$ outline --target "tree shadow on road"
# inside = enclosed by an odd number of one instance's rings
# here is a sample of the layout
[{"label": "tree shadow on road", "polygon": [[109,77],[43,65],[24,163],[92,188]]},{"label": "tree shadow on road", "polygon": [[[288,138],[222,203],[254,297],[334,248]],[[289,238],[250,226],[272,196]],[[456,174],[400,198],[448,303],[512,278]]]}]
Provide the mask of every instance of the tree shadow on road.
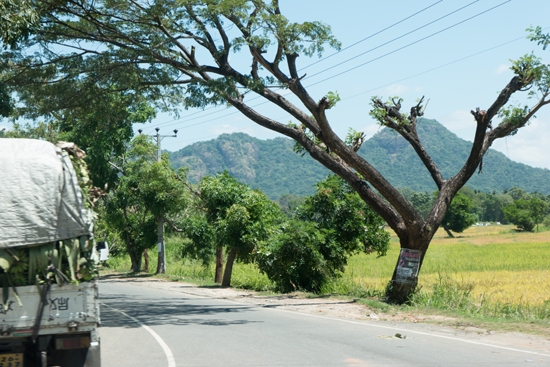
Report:
[{"label": "tree shadow on road", "polygon": [[256,321],[242,319],[236,320],[231,318],[227,320],[227,315],[253,310],[252,306],[210,305],[191,303],[186,303],[184,299],[140,298],[138,299],[121,294],[122,295],[110,295],[102,296],[100,300],[101,308],[101,328],[115,327],[136,328],[141,326],[120,312],[121,311],[149,326],[160,325],[188,325],[223,326],[256,323]]}]

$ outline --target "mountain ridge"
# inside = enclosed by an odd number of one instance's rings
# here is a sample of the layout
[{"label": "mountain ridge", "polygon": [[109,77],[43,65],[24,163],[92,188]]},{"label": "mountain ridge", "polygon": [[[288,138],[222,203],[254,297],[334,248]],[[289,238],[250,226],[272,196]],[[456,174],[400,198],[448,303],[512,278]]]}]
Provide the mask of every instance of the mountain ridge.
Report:
[{"label": "mountain ridge", "polygon": [[[221,134],[217,139],[195,143],[176,152],[169,152],[173,167],[189,166],[190,170],[188,176],[191,183],[196,183],[203,176],[226,170],[242,182],[263,191],[272,199],[276,199],[285,194],[300,195],[309,195],[314,192],[313,185],[320,180],[325,178],[330,172],[307,154],[302,157],[293,151],[294,141],[284,137],[262,140],[250,136],[244,133]],[[398,189],[408,187],[414,191],[425,192],[435,191],[437,188],[431,177],[412,147],[396,132],[388,128],[384,128],[366,141],[358,152]],[[531,167],[524,164],[512,161],[500,152],[490,149],[484,158],[482,173],[475,173],[466,185],[473,189],[487,192],[500,191],[516,186],[524,189],[529,192],[537,191],[550,195],[550,170]],[[467,159],[472,143],[458,137],[435,120],[420,119],[417,126],[418,133],[425,148],[441,171],[443,177],[447,179],[456,174]]]}]

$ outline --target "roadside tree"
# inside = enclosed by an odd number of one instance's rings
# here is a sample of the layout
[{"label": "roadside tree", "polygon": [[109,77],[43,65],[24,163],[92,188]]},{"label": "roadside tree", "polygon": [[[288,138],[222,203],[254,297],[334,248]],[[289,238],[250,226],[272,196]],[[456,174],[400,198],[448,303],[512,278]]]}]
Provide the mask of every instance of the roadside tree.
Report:
[{"label": "roadside tree", "polygon": [[350,256],[363,252],[368,254],[376,252],[380,256],[385,255],[389,247],[389,234],[384,228],[384,220],[363,201],[348,183],[336,175],[331,175],[316,184],[316,193],[306,198],[301,206],[296,209],[296,215],[276,228],[272,236],[259,244],[256,257],[259,267],[282,291],[302,290],[307,291],[318,291],[326,281],[341,274],[344,270]]},{"label": "roadside tree", "polygon": [[[253,261],[253,251],[259,242],[267,239],[276,225],[282,221],[284,216],[279,209],[277,204],[270,200],[266,195],[239,182],[226,171],[215,176],[206,176],[200,182],[198,192],[201,207],[204,211],[204,217],[200,214],[189,218],[184,225],[185,231],[193,242],[186,251],[195,257],[207,262],[209,254],[213,253],[215,248],[216,263],[215,281],[225,287],[230,286],[233,265],[236,260],[247,263]],[[224,248],[227,253],[224,269]]]},{"label": "roadside tree", "polygon": [[[445,178],[424,148],[418,136],[416,126],[425,109],[424,97],[420,99],[404,113],[402,98],[392,98],[386,101],[373,97],[371,115],[382,125],[396,131],[410,143],[432,176],[439,193],[427,217],[423,218],[405,198],[372,166],[356,153],[364,140],[363,134],[352,132],[346,140],[338,136],[331,127],[326,111],[335,106],[339,96],[329,92],[319,100],[314,99],[302,83],[303,76],[296,63],[298,56],[311,56],[322,53],[326,45],[338,49],[341,44],[331,35],[329,26],[319,22],[292,23],[282,15],[278,1],[242,0],[163,0],[152,3],[122,0],[70,1],[36,0],[41,30],[21,44],[21,51],[5,54],[2,79],[10,91],[19,92],[33,88],[42,90],[76,83],[97,86],[105,93],[134,93],[145,97],[162,109],[171,104],[174,108],[203,107],[214,104],[229,104],[256,123],[293,139],[316,160],[348,182],[364,201],[378,213],[397,234],[402,248],[416,251],[420,256],[420,266],[431,241],[456,193],[482,165],[483,156],[495,140],[515,134],[543,107],[548,104],[550,75],[549,68],[533,55],[527,55],[514,62],[511,68],[515,75],[486,109],[477,108],[471,112],[477,124],[470,153],[464,165],[455,176]],[[250,107],[251,95],[255,95],[289,113],[299,123],[286,126]],[[391,301],[406,302],[416,287],[417,281],[406,281],[399,277],[398,266],[403,262],[398,260],[390,285],[388,295]],[[533,106],[512,106],[507,104],[514,93],[528,89],[535,100]],[[533,40],[544,43],[548,37],[539,28],[531,30]],[[300,102],[295,104],[285,94],[287,89]],[[236,59],[248,58],[250,63],[243,67]],[[232,51],[242,52],[242,57],[230,59]],[[76,88],[75,97],[85,92],[86,88]],[[20,92],[18,102],[25,102],[26,96]],[[116,89],[111,87],[110,81],[116,81]],[[503,119],[497,126],[496,117]],[[40,53],[33,53],[38,46]]]},{"label": "roadside tree", "polygon": [[140,134],[132,141],[127,152],[115,160],[112,164],[121,175],[116,186],[105,199],[103,211],[104,221],[108,223],[107,229],[116,234],[118,238],[124,245],[130,257],[133,272],[140,272],[144,250],[154,247],[157,242],[157,225],[159,216],[166,222],[171,222],[171,217],[180,214],[185,210],[188,200],[188,191],[181,182],[182,171],[179,176],[170,166],[166,153],[162,158],[162,162],[158,163],[155,158],[156,146],[149,141],[149,137]]}]

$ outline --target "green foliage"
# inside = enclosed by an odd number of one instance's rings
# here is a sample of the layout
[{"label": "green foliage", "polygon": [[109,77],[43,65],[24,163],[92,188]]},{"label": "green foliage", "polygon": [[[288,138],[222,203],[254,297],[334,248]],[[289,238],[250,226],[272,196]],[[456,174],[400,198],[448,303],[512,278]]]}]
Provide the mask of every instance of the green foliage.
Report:
[{"label": "green foliage", "polygon": [[547,50],[546,49],[550,43],[550,34],[544,34],[542,31],[542,27],[538,26],[534,28],[533,29],[533,25],[525,30],[531,33],[531,34],[527,37],[529,40],[537,42],[538,45],[542,45],[543,46],[543,50]]},{"label": "green foliage", "polygon": [[207,211],[206,216],[209,223],[214,226],[218,244],[224,246],[237,249],[239,259],[246,262],[251,260],[251,254],[257,242],[264,240],[269,236],[272,226],[281,221],[282,216],[277,204],[268,199],[266,195],[259,191],[253,190],[249,187],[240,183],[226,171],[213,177],[208,176],[201,180],[200,187],[203,206]]},{"label": "green foliage", "polygon": [[303,205],[297,208],[295,218],[279,227],[275,234],[259,245],[256,256],[259,267],[281,290],[286,292],[294,290],[318,291],[328,279],[339,276],[343,271],[349,257],[362,251],[366,253],[377,252],[379,256],[384,256],[389,247],[389,235],[384,229],[384,222],[376,213],[361,200],[357,194],[347,183],[337,176],[332,175],[316,185],[317,193],[305,199]]},{"label": "green foliage", "polygon": [[198,203],[203,210],[183,219],[184,227],[191,241],[183,250],[183,255],[196,259],[200,259],[205,266],[213,259],[216,247],[222,247],[228,250],[237,250],[237,260],[246,263],[253,261],[253,252],[258,244],[270,237],[276,225],[283,220],[283,215],[278,208],[277,204],[268,199],[266,195],[241,183],[226,171],[215,176],[207,176],[202,179],[199,186],[200,192]]},{"label": "green foliage", "polygon": [[548,210],[550,206],[547,202],[537,198],[530,198],[529,200],[519,199],[514,201],[514,203],[507,205],[504,209],[504,213],[508,221],[514,224],[522,231],[532,231],[536,225],[542,222],[544,218],[548,213]]},{"label": "green foliage", "polygon": [[459,192],[454,197],[441,223],[441,224],[447,231],[451,231],[461,233],[466,229],[476,222],[475,217],[471,213],[474,206],[473,201],[465,195],[464,195]]},{"label": "green foliage", "polygon": [[31,1],[25,0],[2,0],[0,3],[0,40],[3,49],[8,47],[15,48],[20,41],[26,40],[38,21],[38,12],[34,9],[32,7]]},{"label": "green foliage", "polygon": [[257,250],[256,259],[260,271],[266,274],[270,280],[274,282],[281,292],[289,292],[298,290],[311,291],[318,291],[334,271],[319,250],[328,244],[333,245],[327,238],[326,234],[319,230],[314,223],[292,220],[280,226],[278,232],[267,241],[262,242]]},{"label": "green foliage", "polygon": [[320,229],[325,230],[332,241],[338,245],[337,252],[332,248],[321,248],[320,251],[333,269],[342,271],[348,257],[361,251],[368,253],[377,252],[378,256],[384,256],[389,246],[389,235],[384,229],[384,221],[369,206],[364,203],[356,192],[341,178],[335,175],[331,175],[316,185],[317,193],[305,199],[305,203],[297,210],[297,218],[316,223]]},{"label": "green foliage", "polygon": [[292,218],[296,215],[295,210],[305,202],[306,197],[302,196],[298,197],[291,194],[285,194],[275,201],[279,206],[280,209],[287,217]]},{"label": "green foliage", "polygon": [[[186,0],[167,0],[151,3],[139,3],[122,0],[99,0],[82,7],[76,3],[63,1],[46,3],[21,0],[5,0],[0,3],[1,37],[5,45],[20,42],[21,47],[3,55],[5,75],[0,72],[0,79],[9,81],[10,93],[14,92],[27,113],[41,115],[53,111],[94,104],[88,103],[95,97],[109,94],[122,95],[150,103],[160,110],[176,111],[180,108],[200,107],[226,103],[225,97],[239,97],[238,83],[248,91],[261,91],[267,85],[275,84],[286,87],[263,69],[257,69],[259,75],[253,75],[248,68],[239,73],[235,69],[220,76],[219,71],[205,65],[217,64],[211,60],[229,60],[229,52],[250,49],[263,53],[280,48],[277,58],[273,62],[277,65],[289,55],[321,55],[325,46],[340,49],[340,43],[332,36],[330,27],[320,22],[293,23],[283,16],[272,2],[235,0],[206,1]],[[225,32],[222,38],[217,31],[230,30],[229,24],[233,27],[242,27],[242,32]],[[48,100],[48,104],[28,103],[36,98]],[[188,49],[182,54],[174,53],[174,47],[181,49],[181,44]]]},{"label": "green foliage", "polygon": [[327,108],[331,108],[335,106],[341,99],[337,90],[336,92],[329,91],[326,96],[326,97],[329,101],[329,107]]},{"label": "green foliage", "polygon": [[[373,96],[371,99],[371,109],[369,113],[370,116],[383,126],[387,125],[385,119],[388,115],[388,111],[384,108],[379,96]],[[392,108],[396,107],[400,107],[403,99],[397,96],[393,96],[388,98],[386,104]],[[404,113],[398,112],[399,108],[393,110],[399,114],[401,118],[396,120],[394,116],[391,116],[397,124],[408,124],[408,116]]]},{"label": "green foliage", "polygon": [[140,271],[141,257],[144,250],[153,247],[157,241],[157,221],[159,217],[168,218],[177,215],[185,210],[188,202],[188,193],[182,182],[185,172],[180,170],[179,175],[170,167],[166,154],[160,163],[155,160],[156,146],[150,142],[150,137],[141,134],[133,140],[127,153],[116,161],[116,165],[120,170],[121,175],[116,186],[105,200],[103,209],[104,220],[100,223],[108,223],[108,232],[115,233],[117,238],[124,246],[132,259],[133,271]]},{"label": "green foliage", "polygon": [[216,239],[214,227],[208,222],[205,216],[198,213],[194,215],[188,215],[181,221],[185,234],[190,241],[183,244],[181,251],[181,257],[196,260],[200,260],[205,267],[211,263],[215,255]]}]

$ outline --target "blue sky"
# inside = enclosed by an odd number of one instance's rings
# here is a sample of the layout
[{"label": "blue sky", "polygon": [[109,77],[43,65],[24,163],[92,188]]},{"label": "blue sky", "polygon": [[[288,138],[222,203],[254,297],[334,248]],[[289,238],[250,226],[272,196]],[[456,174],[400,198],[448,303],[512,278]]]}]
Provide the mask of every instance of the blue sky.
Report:
[{"label": "blue sky", "polygon": [[[550,32],[550,0],[397,0],[389,2],[361,0],[280,0],[282,13],[294,22],[321,21],[331,26],[333,33],[345,48],[363,39],[368,39],[338,53],[331,49],[326,50],[322,59],[299,57],[300,74],[308,74],[303,82],[315,98],[319,99],[330,91],[337,91],[342,99],[328,114],[332,125],[338,134],[344,137],[350,127],[364,132],[370,137],[381,129],[368,115],[370,97],[376,95],[385,98],[397,95],[403,97],[405,111],[422,96],[430,100],[424,117],[437,120],[461,138],[471,140],[474,134],[475,123],[469,111],[476,108],[487,109],[513,76],[509,69],[510,61],[533,51],[546,63],[550,63],[550,50],[544,51],[534,43],[526,40],[526,27],[539,25]],[[178,137],[163,139],[163,149],[175,151],[195,142],[214,139],[222,133],[243,132],[261,139],[271,139],[279,135],[255,124],[232,108],[219,107],[205,110],[183,110],[178,119],[168,114],[161,114],[150,124],[136,126],[151,135],[158,126],[162,134],[169,134],[174,128],[179,130]],[[550,169],[550,106],[516,135],[496,142],[492,146],[513,160],[533,166]],[[286,113],[268,104],[261,104],[254,108],[270,117],[285,123],[293,120]],[[240,54],[233,54],[234,62],[244,66],[246,71],[251,61]],[[524,95],[513,98],[513,102],[527,102]],[[250,102],[254,107],[263,101],[258,99]]]},{"label": "blue sky", "polygon": [[[282,13],[294,22],[321,21],[331,26],[334,34],[344,48],[374,34],[371,38],[333,56],[334,51],[328,48],[320,62],[302,71],[308,75],[303,83],[307,86],[355,67],[356,69],[324,81],[309,88],[315,98],[320,98],[329,91],[337,91],[342,99],[329,113],[330,121],[339,135],[345,136],[349,127],[364,131],[371,136],[381,128],[369,117],[369,98],[374,95],[386,97],[396,95],[403,96],[407,110],[419,97],[425,96],[429,101],[425,116],[437,120],[461,138],[469,140],[473,138],[475,123],[469,111],[476,108],[487,109],[513,75],[509,69],[510,61],[533,51],[546,63],[550,63],[550,50],[544,51],[534,43],[525,39],[529,25],[550,27],[550,0],[447,0],[397,1],[387,2],[360,0],[329,1],[325,0],[280,0]],[[173,117],[162,113],[156,120],[142,128],[150,134],[157,125],[166,134],[174,128],[179,129],[178,138],[163,139],[163,148],[174,151],[192,143],[216,138],[220,133],[243,132],[262,139],[274,138],[279,135],[256,125],[233,109],[220,107],[215,109],[183,111],[176,122]],[[514,136],[497,142],[492,146],[513,160],[533,166],[550,169],[550,107]],[[292,121],[286,113],[265,104],[256,109],[281,122]],[[319,59],[301,57],[299,63],[301,69]],[[429,8],[380,33],[376,33],[428,7]],[[525,103],[524,97],[516,97],[513,101]],[[343,64],[336,65],[356,56],[358,57]],[[251,105],[259,104],[262,100],[254,100]],[[312,75],[327,69],[319,75]]]}]

